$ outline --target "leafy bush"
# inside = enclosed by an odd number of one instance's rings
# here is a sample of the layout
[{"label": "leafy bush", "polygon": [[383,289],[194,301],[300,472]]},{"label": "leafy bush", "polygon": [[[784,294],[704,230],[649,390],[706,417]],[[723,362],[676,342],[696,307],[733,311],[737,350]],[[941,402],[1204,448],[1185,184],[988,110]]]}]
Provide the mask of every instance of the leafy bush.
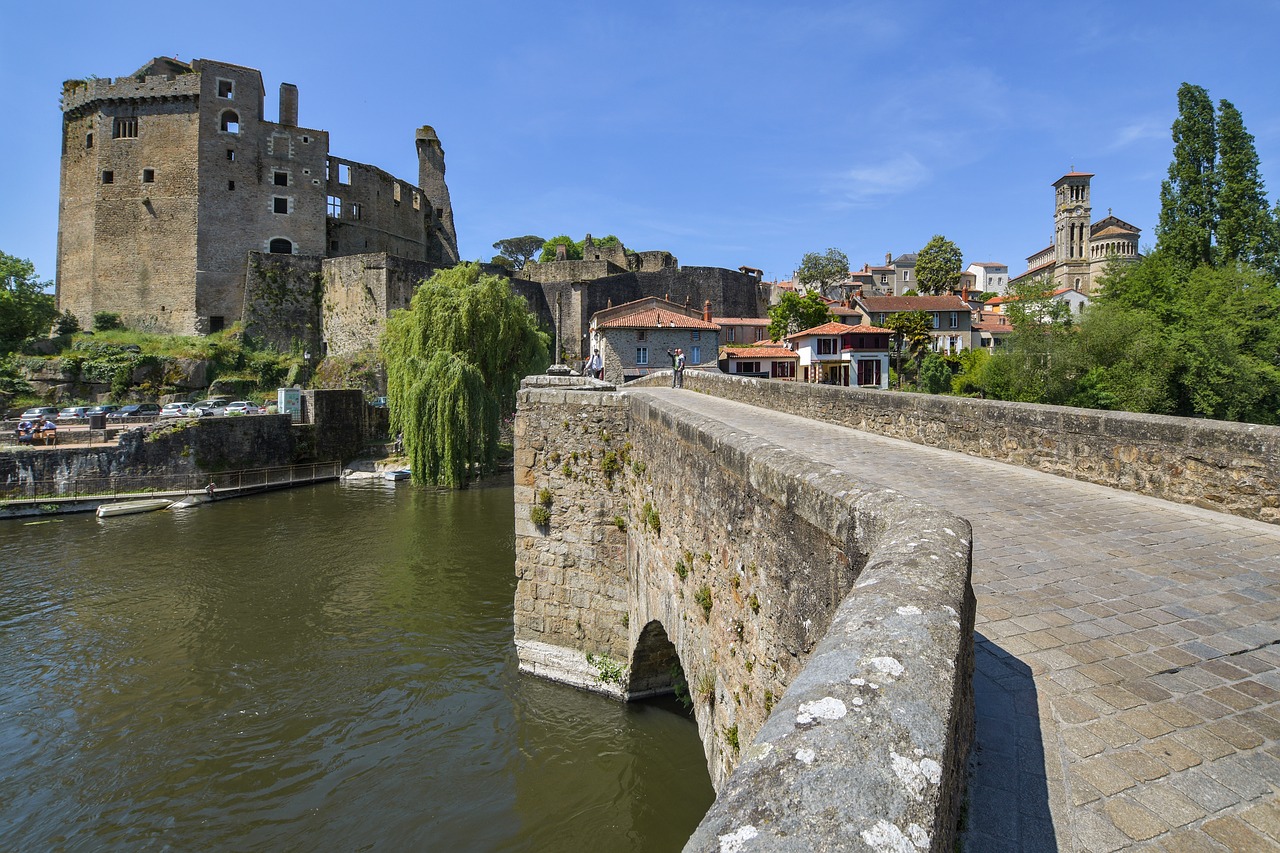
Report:
[{"label": "leafy bush", "polygon": [[120,315],[117,313],[105,311],[98,311],[93,316],[94,332],[101,332],[124,328]]}]

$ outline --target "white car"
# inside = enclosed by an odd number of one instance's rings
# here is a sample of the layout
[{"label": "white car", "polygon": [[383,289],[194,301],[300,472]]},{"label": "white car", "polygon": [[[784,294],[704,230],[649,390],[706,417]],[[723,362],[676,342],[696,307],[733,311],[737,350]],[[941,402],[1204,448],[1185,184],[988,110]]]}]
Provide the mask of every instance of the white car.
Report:
[{"label": "white car", "polygon": [[225,407],[224,414],[229,416],[236,415],[258,414],[259,408],[257,404],[249,401],[235,401],[230,403]]},{"label": "white car", "polygon": [[225,412],[225,408],[229,401],[224,398],[210,398],[194,404],[194,414],[201,416],[222,416]]},{"label": "white car", "polygon": [[173,402],[164,405],[159,414],[159,418],[185,417],[194,415],[191,404],[184,402]]}]

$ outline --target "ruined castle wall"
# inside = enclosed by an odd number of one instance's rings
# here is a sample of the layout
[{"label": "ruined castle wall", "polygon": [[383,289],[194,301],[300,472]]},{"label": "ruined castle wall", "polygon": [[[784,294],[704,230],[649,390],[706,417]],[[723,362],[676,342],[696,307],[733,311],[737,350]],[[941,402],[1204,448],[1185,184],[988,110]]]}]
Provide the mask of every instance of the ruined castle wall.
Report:
[{"label": "ruined castle wall", "polygon": [[321,257],[313,255],[285,255],[250,252],[244,279],[244,307],[242,316],[246,333],[283,352],[298,348],[318,354],[320,350],[320,306],[324,282]]},{"label": "ruined castle wall", "polygon": [[172,81],[160,78],[85,81],[67,86],[64,95],[63,150],[61,169],[57,290],[59,307],[75,314],[83,327],[91,328],[93,312],[117,312],[130,327],[161,332],[191,332],[196,318],[191,286],[197,270],[194,240],[198,206],[198,173],[189,153],[196,148],[199,127],[193,74]]},{"label": "ruined castle wall", "polygon": [[688,388],[775,410],[1147,495],[1280,524],[1280,427],[1155,415],[815,385],[743,378],[714,373],[688,372],[685,381]]},{"label": "ruined castle wall", "polygon": [[325,259],[323,263],[324,291],[321,311],[324,340],[330,355],[353,355],[362,351],[376,348],[390,311],[408,308],[413,294],[419,284],[442,267],[435,264],[379,253]]},{"label": "ruined castle wall", "polygon": [[376,167],[331,156],[328,162],[327,197],[337,200],[337,206],[329,206],[327,254],[336,256],[382,252],[418,261],[443,262],[438,241],[428,239],[433,227],[431,202],[419,188]]},{"label": "ruined castle wall", "polygon": [[687,303],[700,310],[706,300],[710,300],[713,317],[767,317],[768,302],[759,281],[752,276],[737,271],[714,267],[684,267],[668,268],[652,272],[637,273],[639,286],[645,295],[656,295],[666,297],[679,304]]},{"label": "ruined castle wall", "polygon": [[[683,669],[718,797],[690,846],[713,851],[726,834],[749,830],[769,850],[788,840],[802,849],[843,849],[884,823],[907,837],[929,837],[931,849],[948,849],[962,799],[964,763],[972,730],[971,668],[974,603],[969,583],[969,528],[965,521],[880,490],[867,489],[760,438],[745,438],[676,405],[636,392],[614,392],[605,384],[579,380],[581,391],[544,376],[525,381],[516,422],[517,648],[523,670],[616,696],[639,696],[674,688],[673,662]],[[531,517],[546,506],[545,525]]]},{"label": "ruined castle wall", "polygon": [[[197,273],[195,280],[197,331],[206,332],[231,323],[244,312],[246,257],[249,251],[269,252],[272,240],[288,240],[292,255],[325,255],[325,190],[323,178],[329,142],[326,131],[286,126],[264,120],[262,80],[257,70],[205,61],[201,63],[200,141],[199,145],[200,185]],[[223,96],[220,81],[232,83],[230,97]],[[222,124],[234,114],[240,121],[224,130]]]}]

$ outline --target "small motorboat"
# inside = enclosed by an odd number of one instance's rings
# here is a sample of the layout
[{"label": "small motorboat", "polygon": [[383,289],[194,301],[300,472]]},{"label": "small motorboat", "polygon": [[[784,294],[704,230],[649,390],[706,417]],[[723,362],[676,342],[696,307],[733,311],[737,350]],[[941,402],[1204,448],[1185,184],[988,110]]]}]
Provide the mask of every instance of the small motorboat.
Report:
[{"label": "small motorboat", "polygon": [[170,509],[184,509],[191,508],[212,502],[213,498],[205,494],[191,494],[171,504]]},{"label": "small motorboat", "polygon": [[389,481],[394,481],[407,480],[411,478],[411,471],[408,469],[397,469],[393,470],[388,470],[384,472],[384,478]]},{"label": "small motorboat", "polygon": [[173,503],[169,500],[157,498],[155,499],[144,499],[103,504],[98,507],[96,513],[98,518],[103,518],[154,511],[168,508]]}]

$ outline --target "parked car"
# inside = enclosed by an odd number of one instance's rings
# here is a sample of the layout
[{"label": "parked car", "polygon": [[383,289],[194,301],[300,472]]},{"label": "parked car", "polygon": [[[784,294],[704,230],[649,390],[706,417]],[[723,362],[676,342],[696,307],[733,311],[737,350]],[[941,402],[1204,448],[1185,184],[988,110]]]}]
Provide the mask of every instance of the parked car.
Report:
[{"label": "parked car", "polygon": [[247,401],[233,401],[225,407],[224,415],[237,415],[258,414],[258,404]]},{"label": "parked car", "polygon": [[42,422],[47,421],[56,420],[60,411],[53,407],[33,407],[26,410],[21,414],[20,419],[33,422],[38,421]]},{"label": "parked car", "polygon": [[388,404],[386,396],[380,396],[373,399],[370,403],[373,407],[382,408],[386,408]]},{"label": "parked car", "polygon": [[130,418],[157,417],[161,410],[159,405],[155,403],[142,403],[140,404],[131,404],[120,407],[118,410],[109,414],[108,418],[114,420],[119,420]]},{"label": "parked car", "polygon": [[224,398],[211,398],[195,403],[193,408],[198,416],[219,416],[225,414],[225,408],[230,401]]},{"label": "parked car", "polygon": [[89,407],[83,406],[74,406],[70,407],[65,407],[59,411],[56,420],[60,422],[72,422],[86,419],[89,411]]},{"label": "parked car", "polygon": [[159,414],[160,418],[195,416],[192,405],[186,402],[172,402],[164,405]]},{"label": "parked car", "polygon": [[86,416],[99,415],[109,415],[113,412],[117,411],[120,407],[119,405],[111,404],[103,404],[92,407],[87,411]]}]

